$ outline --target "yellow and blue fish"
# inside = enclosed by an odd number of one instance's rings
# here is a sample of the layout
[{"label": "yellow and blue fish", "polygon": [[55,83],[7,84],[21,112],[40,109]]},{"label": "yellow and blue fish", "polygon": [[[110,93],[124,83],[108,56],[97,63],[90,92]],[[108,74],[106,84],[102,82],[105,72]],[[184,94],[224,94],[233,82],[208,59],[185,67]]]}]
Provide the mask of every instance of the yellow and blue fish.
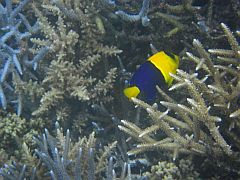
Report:
[{"label": "yellow and blue fish", "polygon": [[169,73],[176,74],[176,71],[179,66],[179,58],[177,55],[163,51],[161,51],[148,58],[148,61],[144,62],[136,71],[133,75],[130,81],[130,86],[124,89],[124,93],[126,97],[130,98],[133,97],[137,97],[142,91],[143,93],[147,99],[147,101],[152,101],[155,99],[156,93],[156,87],[157,85],[162,88],[171,85],[173,80]]}]

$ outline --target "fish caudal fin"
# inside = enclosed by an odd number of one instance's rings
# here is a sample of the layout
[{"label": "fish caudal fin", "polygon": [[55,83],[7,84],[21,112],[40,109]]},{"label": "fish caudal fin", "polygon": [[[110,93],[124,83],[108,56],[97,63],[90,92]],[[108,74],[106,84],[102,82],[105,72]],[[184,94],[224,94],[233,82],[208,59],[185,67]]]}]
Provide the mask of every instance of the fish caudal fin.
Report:
[{"label": "fish caudal fin", "polygon": [[123,90],[125,96],[129,98],[136,97],[137,97],[140,92],[139,88],[137,86],[133,86],[131,87],[125,88],[124,91]]}]

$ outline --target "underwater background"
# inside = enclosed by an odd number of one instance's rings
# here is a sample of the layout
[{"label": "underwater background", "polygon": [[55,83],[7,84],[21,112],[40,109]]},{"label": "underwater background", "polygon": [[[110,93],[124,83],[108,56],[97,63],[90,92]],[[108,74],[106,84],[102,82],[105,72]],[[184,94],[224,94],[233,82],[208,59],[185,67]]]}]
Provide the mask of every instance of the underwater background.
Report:
[{"label": "underwater background", "polygon": [[[0,167],[0,179],[58,179],[94,180],[107,179],[131,180],[212,179],[228,180],[240,178],[240,13],[240,0],[234,0],[34,0],[0,0]],[[151,56],[160,51],[174,53],[180,57],[178,70],[171,75],[173,82],[168,88],[157,86],[157,95],[153,102],[147,101],[143,94],[129,99],[124,96],[123,90],[128,86],[134,72]]]}]

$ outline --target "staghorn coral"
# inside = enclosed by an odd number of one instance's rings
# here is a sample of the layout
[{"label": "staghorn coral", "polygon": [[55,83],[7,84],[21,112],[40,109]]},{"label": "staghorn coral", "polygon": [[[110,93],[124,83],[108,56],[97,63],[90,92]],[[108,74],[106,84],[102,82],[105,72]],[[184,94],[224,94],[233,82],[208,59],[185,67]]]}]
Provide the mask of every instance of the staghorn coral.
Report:
[{"label": "staghorn coral", "polygon": [[[1,104],[3,109],[6,110],[9,104],[13,101],[14,107],[16,103],[16,110],[17,114],[20,115],[22,111],[23,101],[25,97],[23,92],[18,90],[17,86],[21,86],[25,82],[30,80],[34,78],[31,68],[36,70],[38,62],[48,53],[48,47],[44,46],[38,49],[34,52],[30,52],[29,49],[35,45],[31,43],[30,38],[34,36],[38,32],[39,28],[37,21],[32,27],[30,21],[26,17],[26,13],[22,12],[25,7],[29,4],[30,0],[25,0],[21,2],[17,3],[10,0],[5,1],[0,3],[0,30],[0,56],[1,62],[0,66],[1,70],[0,87],[0,98]],[[16,83],[16,77],[18,80]]]},{"label": "staghorn coral", "polygon": [[[149,1],[143,1],[143,5],[137,1],[132,1],[128,2],[122,1],[115,3],[109,9],[107,5],[102,7],[99,12],[106,32],[108,28],[109,39],[118,42],[119,46],[124,52],[121,58],[124,59],[124,64],[127,70],[132,71],[138,65],[144,61],[148,55],[149,49],[149,44],[153,44],[160,48],[158,50],[165,50],[177,53],[183,51],[185,46],[189,47],[192,40],[195,36],[197,31],[208,38],[211,39],[215,38],[216,34],[215,28],[209,27],[206,23],[212,7],[211,3],[205,3],[201,6],[196,6],[193,1],[189,0],[183,1],[174,1],[168,0],[163,2],[152,0],[149,7]],[[146,14],[147,26],[142,26],[138,21],[142,19],[141,14]],[[174,8],[174,7],[182,9],[177,12],[169,10]],[[142,6],[140,13],[134,15],[134,12],[138,12]],[[103,1],[108,5],[113,3]],[[117,15],[121,18],[120,20],[115,16]],[[135,24],[130,22],[137,21]],[[199,22],[204,25],[198,25]],[[141,13],[144,9],[145,13]],[[125,19],[125,21],[121,21],[121,19]],[[209,30],[201,30],[205,28]],[[214,22],[215,18],[212,18]]]},{"label": "staghorn coral", "polygon": [[[202,35],[205,39],[209,39],[209,40],[217,38],[222,38],[217,36],[216,35],[216,26],[221,22],[228,22],[230,18],[228,20],[227,16],[232,16],[233,19],[238,21],[237,18],[237,13],[229,14],[233,10],[229,10],[237,6],[235,2],[225,3],[224,10],[221,10],[219,6],[222,2],[217,3],[212,0],[207,1],[203,2],[190,0],[183,0],[182,3],[176,3],[172,2],[163,4],[163,9],[159,12],[154,13],[152,18],[159,18],[168,24],[172,26],[169,31],[164,34],[167,38],[174,37],[175,34],[183,34],[186,42],[194,37],[193,35],[189,38],[185,35],[191,33],[196,34],[195,30]],[[220,15],[218,16],[214,15],[220,13],[222,11],[221,13],[225,13],[225,15]],[[204,40],[207,42],[211,42]]]},{"label": "staghorn coral", "polygon": [[[107,145],[104,149],[104,151],[96,151],[95,148],[96,144],[96,140],[93,132],[88,139],[85,137],[81,139],[76,143],[71,143],[69,129],[64,137],[61,129],[57,127],[57,141],[51,136],[47,130],[45,130],[45,134],[42,136],[43,140],[35,139],[40,149],[35,151],[41,160],[42,160],[49,170],[52,178],[62,179],[69,179],[71,175],[69,174],[74,174],[74,176],[79,178],[84,177],[88,177],[93,180],[96,175],[97,178],[106,165],[106,160],[112,150],[116,145],[116,141],[107,147]],[[72,170],[67,172],[68,167],[73,167]],[[71,159],[75,159],[75,161],[71,163]],[[96,157],[97,161],[94,160],[94,156]]]},{"label": "staghorn coral", "polygon": [[[196,48],[201,47],[200,40],[206,49],[210,47],[227,48],[221,45],[225,34],[219,33],[219,26],[215,26],[218,21],[216,15],[218,11],[229,15],[237,12],[238,5],[236,0],[231,0],[230,4],[234,4],[235,12],[219,10],[218,3],[212,0],[207,4],[195,8],[191,1],[160,1],[152,0],[147,13],[148,26],[144,27],[139,23],[132,23],[121,21],[113,12],[121,9],[125,12],[138,12],[143,1],[134,1],[122,0],[118,1],[104,0],[100,1],[58,0],[35,1],[33,9],[38,19],[38,24],[41,30],[30,41],[36,45],[26,48],[30,54],[36,54],[41,49],[49,51],[43,61],[29,61],[28,68],[38,68],[31,72],[24,69],[23,76],[7,76],[6,81],[11,80],[16,94],[21,94],[21,105],[17,107],[20,113],[22,104],[27,105],[22,114],[25,119],[26,127],[19,140],[24,145],[14,144],[15,153],[13,159],[19,161],[6,167],[4,178],[30,178],[31,172],[36,177],[50,178],[48,167],[39,163],[38,159],[32,156],[32,149],[36,144],[32,141],[32,136],[37,134],[47,126],[50,134],[54,134],[51,130],[52,120],[58,120],[64,126],[71,130],[71,138],[75,142],[78,133],[87,134],[94,126],[97,132],[96,137],[100,136],[100,144],[107,141],[111,138],[119,139],[118,147],[121,153],[115,152],[116,157],[120,156],[126,161],[130,158],[137,159],[130,161],[131,165],[125,165],[124,171],[138,170],[142,172],[147,171],[139,165],[137,160],[138,156],[150,154],[146,153],[131,157],[126,156],[127,147],[136,145],[130,138],[125,141],[125,133],[113,128],[120,123],[119,117],[133,120],[135,125],[130,133],[139,140],[139,136],[146,138],[140,142],[149,143],[137,145],[141,152],[156,148],[163,149],[165,153],[172,152],[176,161],[171,165],[181,169],[177,158],[180,153],[201,155],[200,159],[209,158],[201,168],[206,169],[201,175],[210,173],[209,177],[216,172],[217,179],[226,179],[219,173],[238,174],[238,170],[235,156],[240,147],[239,138],[238,106],[239,102],[236,94],[232,100],[218,97],[219,92],[213,94],[201,93],[202,97],[206,106],[212,106],[207,115],[211,115],[214,120],[221,120],[215,116],[222,117],[222,122],[216,122],[209,125],[220,126],[217,133],[211,135],[205,121],[199,121],[194,113],[201,110],[193,107],[189,103],[195,103],[190,96],[188,85],[183,83],[187,78],[191,82],[195,80],[196,89],[201,91],[218,89],[218,85],[215,85],[215,78],[204,79],[205,74],[211,74],[202,56],[198,57],[188,53],[186,59],[191,59],[197,62],[198,72],[197,76],[190,71],[186,74],[181,70],[175,78],[179,80],[179,88],[174,100],[164,94],[165,102],[161,101],[169,110],[162,114],[159,121],[166,121],[170,126],[159,126],[158,121],[154,122],[149,118],[141,117],[144,113],[139,102],[136,115],[134,110],[130,110],[128,102],[120,95],[124,82],[130,75],[124,71],[135,69],[135,65],[139,65],[140,61],[146,59],[150,42],[162,49],[167,49],[173,52],[180,51],[186,47],[194,51],[189,42],[192,37],[197,37],[196,28],[204,37],[206,34],[206,42],[199,36],[199,41],[195,41]],[[233,77],[238,65],[238,59],[232,50],[222,55],[209,50],[211,60],[215,68],[220,70],[220,85],[223,80],[227,82]],[[122,61],[120,65],[126,65],[116,82],[117,86],[113,87],[114,77],[118,71],[110,68],[115,67],[115,62],[111,61],[113,55],[122,52],[115,48],[116,42],[120,49],[125,50],[121,55]],[[114,156],[103,166],[108,166],[106,174],[104,169],[100,174],[108,179],[116,179],[115,176],[120,177]],[[155,164],[159,161],[169,163],[166,159],[162,160],[162,151],[157,151],[155,158],[150,160],[151,164]],[[8,158],[0,156],[0,161],[7,161],[13,153],[4,147],[0,153]],[[143,106],[155,111],[152,117],[159,116],[158,111],[164,112],[162,106],[148,106],[144,104]],[[189,177],[196,177],[190,173],[197,167],[190,163],[186,163],[189,170],[180,173],[189,174]],[[57,145],[58,153],[53,154],[61,157],[64,152],[64,146]],[[106,111],[101,117],[94,107],[99,105]],[[234,95],[231,85],[223,85],[225,91]],[[73,168],[71,163],[67,165],[66,172],[73,176]],[[224,141],[229,144],[233,153],[229,156],[224,156],[229,150]],[[30,23],[36,22],[35,17],[26,16]],[[161,128],[172,129],[171,133],[165,134]],[[22,14],[31,16],[32,10],[28,9]],[[218,110],[227,103],[226,108],[218,115]],[[229,27],[234,30],[239,26],[229,23]],[[184,106],[191,108],[191,113],[185,108],[186,113],[182,113]],[[208,163],[217,168],[210,172]],[[232,82],[234,90],[237,81],[234,77]],[[12,1],[14,8],[18,6],[18,1]],[[182,14],[170,9],[180,8]],[[171,104],[180,104],[180,109],[176,108]],[[211,86],[200,88],[201,83]],[[49,158],[54,161],[52,154],[49,150]],[[124,175],[122,177],[129,179],[134,177]],[[228,22],[224,16],[220,21]],[[192,159],[188,156],[180,156],[186,159]],[[193,62],[185,61],[188,66]],[[36,170],[32,169],[31,166],[37,166]],[[6,111],[1,118],[5,119]],[[178,31],[170,31],[176,27]],[[225,121],[226,117],[233,121]],[[4,94],[9,93],[3,88]],[[6,95],[14,100],[17,98]],[[72,156],[73,164],[76,157]],[[214,102],[219,107],[213,107]],[[219,134],[225,139],[218,138]],[[17,165],[23,163],[28,166]],[[128,130],[129,124],[124,127]],[[32,112],[36,118],[31,117]],[[136,165],[135,169],[129,167]],[[164,93],[159,88],[160,94]],[[184,96],[179,97],[179,92]],[[142,130],[141,134],[135,133]],[[91,171],[85,170],[86,174]],[[40,108],[38,103],[40,97]],[[154,141],[154,148],[151,147]],[[9,112],[9,102],[7,108]],[[61,162],[57,165],[62,166]]]},{"label": "staghorn coral", "polygon": [[27,178],[25,177],[29,177],[29,178],[34,180],[35,178],[36,168],[33,168],[32,171],[31,175],[27,176],[26,175],[26,165],[20,166],[15,163],[14,163],[10,165],[5,164],[5,170],[1,169],[0,170],[0,175],[1,175],[6,179],[17,179],[22,180]]},{"label": "staghorn coral", "polygon": [[131,15],[126,13],[123,11],[119,10],[114,13],[123,19],[123,20],[131,22],[135,22],[141,20],[143,26],[148,26],[149,24],[150,19],[147,16],[147,14],[149,10],[149,6],[150,0],[143,0],[142,7],[139,13],[135,15]]},{"label": "staghorn coral", "polygon": [[[142,4],[138,1],[131,1],[129,2],[121,1],[115,4],[112,8],[108,8],[108,6],[103,6],[101,11],[99,12],[103,17],[102,19],[105,29],[110,28],[107,32],[111,35],[113,41],[117,41],[120,47],[124,52],[123,54],[124,64],[129,71],[133,71],[133,68],[143,61],[148,55],[149,49],[149,44],[153,44],[158,47],[159,50],[165,50],[177,53],[180,52],[183,54],[186,48],[190,49],[192,40],[194,38],[200,34],[199,40],[204,43],[206,47],[215,46],[215,42],[214,39],[223,39],[223,36],[219,36],[219,22],[224,22],[230,25],[235,31],[238,27],[239,21],[236,14],[232,9],[232,7],[238,7],[238,5],[232,1],[228,2],[221,1],[221,3],[217,3],[213,0],[201,2],[202,1],[194,1],[190,0],[176,1],[169,0],[161,1],[152,0],[149,7],[147,16],[149,19],[148,26],[144,27],[138,22],[134,23],[127,21],[121,21],[117,19],[115,12],[122,10],[124,10],[119,12],[130,12],[131,15],[140,10]],[[222,16],[221,12],[225,14]]]},{"label": "staghorn coral", "polygon": [[[236,173],[239,163],[236,157],[239,152],[239,141],[235,140],[239,137],[239,104],[239,73],[239,51],[240,47],[232,32],[228,29],[226,25],[222,23],[221,26],[228,41],[231,49],[210,49],[206,51],[198,40],[194,39],[193,44],[200,57],[194,55],[188,52],[186,54],[187,56],[183,59],[192,60],[196,65],[196,70],[200,73],[189,73],[182,70],[177,70],[177,75],[172,75],[176,82],[169,90],[182,89],[186,88],[186,96],[181,98],[182,103],[177,102],[159,88],[157,88],[165,101],[160,101],[161,104],[168,109],[165,111],[160,111],[157,104],[150,105],[136,98],[132,98],[133,103],[145,109],[151,118],[152,122],[148,127],[142,128],[130,121],[122,120],[122,125],[119,125],[120,130],[124,131],[140,143],[133,149],[128,152],[129,155],[141,153],[147,151],[160,150],[173,152],[173,160],[180,154],[195,154],[201,156],[213,157],[217,159],[218,165],[228,173],[232,172]],[[154,135],[156,131],[165,133],[159,136]],[[226,162],[221,162],[226,156],[230,158]],[[228,170],[228,162],[233,167]]]},{"label": "staghorn coral", "polygon": [[[78,142],[72,142],[70,136],[69,130],[66,131],[65,137],[62,130],[62,129],[56,122],[56,138],[50,135],[48,131],[45,128],[45,132],[42,137],[34,138],[34,140],[39,148],[35,150],[36,155],[34,158],[27,147],[25,143],[24,148],[24,152],[26,159],[27,165],[22,166],[14,162],[10,165],[5,165],[0,171],[0,175],[6,178],[11,179],[18,177],[18,179],[31,178],[31,179],[46,178],[49,176],[53,179],[104,179],[104,177],[109,180],[116,179],[116,173],[114,169],[113,157],[110,157],[114,148],[116,147],[117,142],[114,142],[102,148],[97,148],[96,139],[94,133],[90,134],[88,138],[84,137],[79,139]],[[125,163],[122,170],[120,174],[120,179],[131,179],[131,173],[130,166]],[[40,165],[37,161],[36,157],[37,155],[46,167]],[[48,175],[47,176],[46,171],[49,171]],[[33,162],[29,163],[30,159]],[[32,166],[35,164],[34,168]]]},{"label": "staghorn coral", "polygon": [[[104,37],[95,29],[96,9],[92,4],[87,1],[80,4],[75,1],[76,4],[70,8],[68,1],[61,1],[44,1],[42,6],[37,2],[31,5],[38,19],[36,25],[36,31],[35,36],[30,35],[24,40],[25,44],[23,53],[30,56],[24,56],[26,65],[22,66],[24,72],[21,76],[13,66],[15,73],[11,73],[6,76],[6,80],[11,80],[11,84],[4,83],[8,89],[14,87],[9,93],[13,91],[21,96],[17,109],[18,114],[21,114],[23,103],[29,107],[23,111],[21,120],[14,115],[1,112],[2,124],[5,124],[5,119],[9,118],[9,125],[7,123],[5,130],[9,128],[13,130],[13,136],[16,130],[20,134],[17,143],[12,143],[17,139],[11,140],[11,133],[7,133],[6,143],[3,139],[2,147],[6,152],[8,158],[27,165],[36,165],[36,162],[30,157],[32,150],[36,145],[32,140],[32,136],[36,136],[43,128],[51,126],[52,117],[62,122],[66,123],[68,127],[75,130],[78,134],[85,123],[79,115],[81,112],[88,113],[90,103],[109,102],[112,98],[108,92],[113,86],[117,72],[108,61],[115,55],[122,52],[112,45],[107,46],[104,41]],[[66,11],[60,11],[63,5],[73,11],[77,13],[85,12],[76,19],[67,16]],[[25,25],[30,29],[25,17],[23,25],[21,24],[21,30],[25,30]],[[39,61],[45,54],[37,52],[48,52],[43,61]],[[32,13],[32,10],[28,9],[23,13],[28,15]],[[74,129],[73,122],[82,127]],[[31,23],[36,21],[36,17],[32,16]],[[68,120],[69,116],[73,117],[73,121]],[[24,122],[24,128],[20,127],[23,120]],[[27,72],[27,68],[35,70]],[[84,10],[89,7],[89,12]],[[14,96],[10,96],[13,101]],[[21,145],[24,141],[26,144]],[[17,7],[16,3],[13,7]],[[19,124],[15,123],[19,120]],[[2,129],[4,133],[2,137],[6,134]],[[25,152],[29,152],[27,156]],[[2,7],[6,10],[8,8]],[[30,45],[28,47],[27,41]],[[15,17],[19,18],[20,15]],[[12,124],[12,127],[8,126]],[[35,58],[32,60],[28,59]],[[104,61],[104,63],[99,62]]]},{"label": "staghorn coral", "polygon": [[[41,45],[50,44],[50,57],[51,61],[47,72],[43,72],[46,75],[42,82],[42,86],[44,89],[44,93],[40,101],[40,106],[32,114],[35,116],[56,116],[57,120],[62,121],[70,118],[70,115],[75,115],[76,113],[71,111],[77,109],[72,107],[70,102],[74,102],[83,107],[80,111],[86,111],[86,104],[101,102],[105,103],[111,101],[112,98],[109,92],[113,87],[117,73],[116,68],[110,68],[110,64],[107,62],[110,57],[122,52],[115,47],[104,45],[104,35],[100,34],[96,29],[97,26],[95,21],[97,10],[93,3],[86,1],[70,3],[73,1],[44,1],[44,4],[37,8],[37,4],[33,6],[35,13],[38,18],[42,33],[46,38],[42,39],[36,38],[32,41]],[[57,23],[53,23],[50,17],[57,17]],[[72,120],[77,117],[71,117]],[[93,73],[97,70],[98,73]]]},{"label": "staghorn coral", "polygon": [[167,12],[155,12],[152,17],[152,19],[161,19],[172,26],[174,26],[167,32],[166,32],[164,36],[168,38],[172,37],[176,34],[187,31],[189,20],[194,21],[192,20],[197,21],[197,20],[196,16],[198,12],[197,11],[198,9],[192,5],[192,0],[185,0],[180,4],[172,5],[165,3],[167,4],[163,5],[164,7]]}]

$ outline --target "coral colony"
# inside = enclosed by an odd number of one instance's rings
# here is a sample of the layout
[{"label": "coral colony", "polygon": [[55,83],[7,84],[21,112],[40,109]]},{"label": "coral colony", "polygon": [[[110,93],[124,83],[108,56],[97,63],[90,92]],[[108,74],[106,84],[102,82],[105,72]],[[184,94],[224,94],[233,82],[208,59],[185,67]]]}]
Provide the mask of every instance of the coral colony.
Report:
[{"label": "coral colony", "polygon": [[[240,179],[239,161],[240,147],[240,47],[239,43],[240,33],[240,0],[197,1],[189,0],[178,1],[168,0],[161,1],[153,0],[44,0],[40,1],[24,0],[0,0],[0,149],[0,179],[17,179],[92,180],[142,180],[175,179],[179,180],[192,179]],[[165,88],[158,83],[156,97],[150,103],[142,91],[136,96],[124,97],[124,89],[129,87],[134,73],[138,71],[140,83],[145,72],[138,69],[150,56],[162,51],[169,57],[174,54],[179,57],[179,66],[168,76],[173,79],[172,84]],[[169,66],[159,66],[161,59],[155,59],[159,68]]]},{"label": "coral colony", "polygon": [[16,5],[10,0],[5,0],[4,3],[0,4],[0,56],[1,60],[0,97],[1,105],[5,111],[10,101],[14,101],[17,105],[17,114],[20,115],[22,110],[22,98],[21,92],[16,93],[16,88],[13,82],[15,77],[20,78],[26,73],[25,71],[30,67],[36,70],[39,61],[45,56],[48,51],[48,47],[43,47],[33,54],[29,52],[29,48],[30,38],[39,31],[39,27],[37,21],[32,27],[27,17],[22,13],[24,8],[31,0],[25,0]]}]

